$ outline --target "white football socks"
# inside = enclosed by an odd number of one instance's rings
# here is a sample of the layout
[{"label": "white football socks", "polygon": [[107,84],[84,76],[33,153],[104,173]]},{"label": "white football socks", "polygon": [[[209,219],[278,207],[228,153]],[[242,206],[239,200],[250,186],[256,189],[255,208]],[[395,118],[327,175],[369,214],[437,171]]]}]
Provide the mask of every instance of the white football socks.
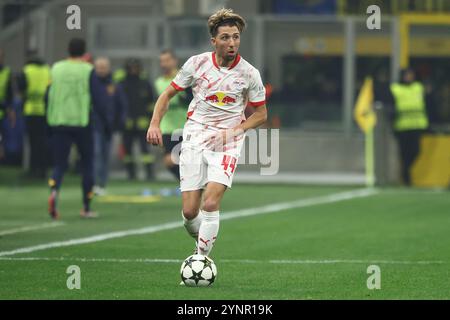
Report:
[{"label": "white football socks", "polygon": [[197,242],[199,230],[204,216],[201,210],[200,210],[198,214],[194,219],[190,220],[184,217],[183,212],[182,213],[183,221],[185,229],[186,229],[190,236],[192,236],[195,240]]},{"label": "white football socks", "polygon": [[199,216],[201,213],[203,216],[203,220],[200,226],[198,234],[198,253],[204,255],[208,256],[213,246],[218,234],[219,228],[219,211],[209,212],[204,211],[200,210]]}]

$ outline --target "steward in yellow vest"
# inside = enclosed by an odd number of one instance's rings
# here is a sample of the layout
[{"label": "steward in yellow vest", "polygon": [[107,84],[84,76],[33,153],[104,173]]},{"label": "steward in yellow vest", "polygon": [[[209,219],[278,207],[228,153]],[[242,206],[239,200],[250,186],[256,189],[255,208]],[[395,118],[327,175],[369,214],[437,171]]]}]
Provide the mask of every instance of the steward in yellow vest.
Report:
[{"label": "steward in yellow vest", "polygon": [[4,53],[2,49],[0,49],[0,161],[4,156],[4,152],[3,147],[4,141],[3,124],[3,120],[8,116],[14,127],[15,120],[15,114],[12,108],[13,94],[11,79],[11,69],[4,65]]},{"label": "steward in yellow vest", "polygon": [[32,58],[25,65],[21,76],[18,81],[18,86],[23,98],[23,114],[25,118],[26,126],[26,131],[30,147],[29,158],[29,177],[45,179],[47,174],[47,170],[49,163],[49,155],[46,118],[45,97],[48,86],[50,82],[50,67],[38,58]]},{"label": "steward in yellow vest", "polygon": [[419,82],[414,82],[405,84],[397,83],[391,84],[391,91],[394,97],[396,116],[394,127],[396,131],[417,130],[427,129],[428,125],[428,118],[426,113],[425,100],[425,90],[423,85]]},{"label": "steward in yellow vest", "polygon": [[411,69],[404,69],[401,74],[401,82],[391,84],[391,92],[394,100],[395,112],[394,129],[398,141],[401,161],[402,163],[402,174],[403,182],[408,185],[411,185],[410,171],[411,167],[420,151],[420,139],[423,132],[428,128],[429,123],[426,110],[425,95],[425,89],[422,83],[415,81],[415,72]]},{"label": "steward in yellow vest", "polygon": [[4,118],[6,114],[6,110],[11,106],[12,97],[11,80],[11,70],[7,67],[0,64],[0,119]]}]

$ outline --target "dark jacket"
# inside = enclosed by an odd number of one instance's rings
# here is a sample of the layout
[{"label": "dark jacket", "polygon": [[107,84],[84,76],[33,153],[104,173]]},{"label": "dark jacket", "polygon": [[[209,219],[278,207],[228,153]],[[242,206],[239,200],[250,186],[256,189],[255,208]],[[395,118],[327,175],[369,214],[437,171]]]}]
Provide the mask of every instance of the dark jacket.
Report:
[{"label": "dark jacket", "polygon": [[105,130],[109,133],[111,133],[115,130],[120,129],[123,125],[124,119],[124,115],[126,108],[126,99],[122,88],[114,84],[111,75],[104,77],[99,77],[94,71],[91,78],[91,93],[93,108],[92,121],[94,129]]},{"label": "dark jacket", "polygon": [[142,79],[138,76],[127,75],[127,77],[123,80],[121,84],[125,93],[127,101],[127,106],[126,117],[129,119],[136,119],[143,116],[149,117],[151,113],[149,109],[151,104],[155,98],[152,87],[147,80]]}]

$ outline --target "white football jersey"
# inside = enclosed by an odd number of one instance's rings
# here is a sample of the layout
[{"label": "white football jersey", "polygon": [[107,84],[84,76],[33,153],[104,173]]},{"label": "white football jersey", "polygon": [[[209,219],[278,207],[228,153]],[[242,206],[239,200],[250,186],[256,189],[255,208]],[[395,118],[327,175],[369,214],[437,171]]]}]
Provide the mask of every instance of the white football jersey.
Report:
[{"label": "white football jersey", "polygon": [[244,110],[248,104],[255,107],[261,106],[265,104],[265,88],[262,82],[259,71],[238,54],[230,67],[221,67],[217,64],[214,52],[207,52],[189,58],[180,70],[174,79],[171,84],[176,90],[183,90],[188,87],[192,87],[193,97],[188,109],[187,118],[202,124],[222,129],[232,128],[238,125],[245,120]]}]

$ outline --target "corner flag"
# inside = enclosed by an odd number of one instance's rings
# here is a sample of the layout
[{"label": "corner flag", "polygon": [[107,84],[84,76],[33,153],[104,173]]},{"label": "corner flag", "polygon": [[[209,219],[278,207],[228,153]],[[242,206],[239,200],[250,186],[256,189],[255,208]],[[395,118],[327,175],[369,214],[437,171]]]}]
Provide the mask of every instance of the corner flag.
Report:
[{"label": "corner flag", "polygon": [[365,80],[358,97],[354,111],[354,117],[357,123],[363,132],[367,134],[371,130],[373,129],[376,123],[376,115],[373,109],[373,102],[374,98],[373,87],[373,82],[372,78],[368,77]]},{"label": "corner flag", "polygon": [[360,128],[365,134],[365,158],[366,180],[366,185],[372,188],[375,184],[375,170],[374,147],[374,128],[377,120],[376,115],[373,109],[374,94],[373,91],[373,79],[367,76],[359,94],[354,111],[354,117]]}]

